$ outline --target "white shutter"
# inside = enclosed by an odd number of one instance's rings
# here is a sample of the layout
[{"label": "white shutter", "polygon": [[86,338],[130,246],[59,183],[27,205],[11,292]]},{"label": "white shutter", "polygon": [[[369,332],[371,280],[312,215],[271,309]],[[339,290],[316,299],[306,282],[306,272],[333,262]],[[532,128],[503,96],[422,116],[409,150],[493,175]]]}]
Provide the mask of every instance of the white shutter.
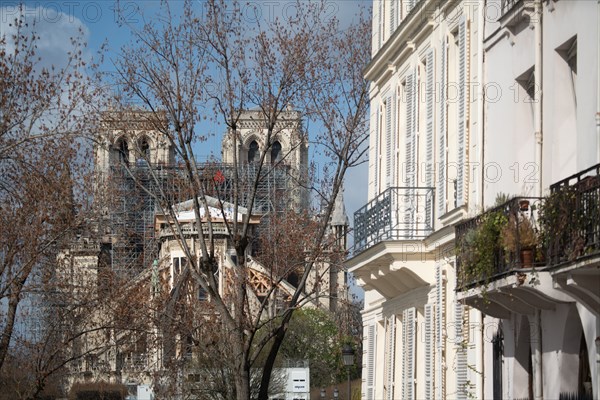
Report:
[{"label": "white shutter", "polygon": [[407,3],[407,15],[413,9],[417,1],[418,0],[408,0]]},{"label": "white shutter", "polygon": [[457,156],[458,172],[456,189],[457,191],[457,206],[461,206],[465,204],[466,200],[466,186],[468,177],[467,156],[468,104],[468,72],[469,56],[468,51],[469,47],[468,40],[468,27],[466,19],[464,17],[459,24],[459,65],[458,69],[459,87],[458,112],[458,135]]},{"label": "white shutter", "polygon": [[394,392],[395,358],[395,343],[396,339],[395,324],[396,317],[393,315],[386,319],[386,350],[385,354],[386,358],[386,400],[394,400]]},{"label": "white shutter", "polygon": [[391,95],[392,103],[392,123],[391,148],[391,186],[396,186],[397,179],[396,176],[397,165],[396,164],[397,142],[398,134],[398,126],[397,119],[398,121],[397,100],[397,96]]},{"label": "white shutter", "polygon": [[417,76],[415,71],[407,76],[406,81],[407,101],[406,112],[407,110],[406,121],[405,162],[406,167],[404,168],[406,175],[403,185],[408,186],[407,195],[409,197],[405,214],[405,221],[407,231],[405,237],[409,239],[413,237],[414,233],[415,211],[415,207],[410,205],[415,204],[414,199],[415,192],[412,188],[416,187],[417,177],[417,165],[416,148],[417,134],[416,136],[417,123],[416,119],[417,115],[416,109],[418,100],[417,83]]},{"label": "white shutter", "polygon": [[447,95],[447,49],[446,38],[444,37],[442,41],[441,50],[441,56],[440,95],[439,103],[440,107],[439,111],[438,148],[438,176],[437,180],[438,186],[437,194],[438,200],[438,213],[440,216],[446,213],[446,182],[447,178],[446,173],[446,154],[447,150],[446,141],[446,123],[447,107],[446,103]]},{"label": "white shutter", "polygon": [[397,3],[396,5],[397,0],[390,0],[390,36],[392,35],[397,25],[396,24],[397,18],[396,20],[397,7]]},{"label": "white shutter", "polygon": [[378,48],[379,50],[382,46],[383,40],[384,31],[383,33],[384,25],[383,4],[384,0],[379,0],[378,15],[378,27],[379,25],[378,34]]},{"label": "white shutter", "polygon": [[[434,60],[434,49],[432,48],[426,53],[426,140],[425,163],[425,179],[427,187],[434,187],[434,123],[435,85],[434,69],[435,65]],[[434,228],[429,224],[433,222],[432,216],[433,210],[433,197],[425,198],[425,220],[426,224],[425,229],[429,230]]]},{"label": "white shutter", "polygon": [[393,126],[392,109],[393,111],[392,100],[392,96],[389,96],[385,102],[385,129],[386,163],[386,188],[390,188],[392,181],[393,159],[393,148],[392,144]]},{"label": "white shutter", "polygon": [[436,281],[436,312],[435,325],[436,357],[436,394],[435,398],[445,398],[445,376],[442,356],[444,352],[444,343],[445,343],[443,334],[445,310],[445,290],[442,271],[442,267],[439,262],[436,266],[436,273],[435,277]]},{"label": "white shutter", "polygon": [[467,388],[466,386],[468,378],[467,351],[465,345],[463,324],[464,322],[464,312],[463,305],[457,301],[455,303],[455,326],[456,348],[456,386],[457,390],[456,397],[459,400],[467,400]]},{"label": "white shutter", "polygon": [[415,398],[414,382],[415,374],[415,347],[416,343],[415,338],[415,316],[416,312],[414,307],[403,311],[403,382],[402,399],[407,400],[414,400]]},{"label": "white shutter", "polygon": [[424,316],[425,320],[424,329],[424,343],[425,355],[424,359],[425,379],[425,399],[434,399],[434,353],[435,349],[434,330],[435,306],[432,304],[426,304],[424,307]]},{"label": "white shutter", "polygon": [[375,125],[374,135],[375,137],[375,148],[373,153],[374,159],[374,195],[377,196],[379,192],[378,193],[379,187],[378,189],[379,175],[378,167],[379,161],[379,118],[380,120],[379,106],[376,106]]},{"label": "white shutter", "polygon": [[376,326],[372,324],[368,326],[367,339],[366,370],[367,368],[366,379],[366,384],[367,400],[375,400],[374,397],[375,369],[375,361],[376,339]]},{"label": "white shutter", "polygon": [[404,184],[408,187],[415,187],[416,179],[416,167],[415,169],[416,162],[415,158],[416,154],[416,123],[415,119],[416,113],[416,101],[417,95],[416,90],[416,74],[413,72],[406,77],[407,104],[406,109],[406,141],[405,145],[406,149],[406,178]]}]

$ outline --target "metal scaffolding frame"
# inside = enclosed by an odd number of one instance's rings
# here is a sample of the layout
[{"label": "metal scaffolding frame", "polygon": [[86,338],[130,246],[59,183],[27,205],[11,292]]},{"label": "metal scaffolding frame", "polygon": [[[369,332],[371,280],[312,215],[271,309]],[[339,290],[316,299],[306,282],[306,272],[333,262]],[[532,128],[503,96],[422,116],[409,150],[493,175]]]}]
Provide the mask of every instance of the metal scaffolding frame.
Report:
[{"label": "metal scaffolding frame", "polygon": [[[182,167],[178,165],[156,165],[152,166],[145,162],[138,162],[132,165],[112,166],[104,178],[103,190],[108,192],[102,197],[106,203],[101,206],[106,210],[103,222],[106,235],[104,241],[109,246],[103,246],[110,254],[110,263],[112,271],[118,278],[129,279],[150,266],[158,254],[158,244],[154,226],[154,215],[163,207],[191,199],[193,195]],[[248,207],[251,186],[260,172],[255,201],[253,208],[253,213],[267,216],[272,213],[292,209],[301,210],[307,207],[306,175],[302,169],[294,169],[287,165],[264,165],[260,171],[255,163],[238,166],[239,206]],[[234,166],[230,164],[205,162],[197,165],[205,194],[233,203],[234,197]]]}]

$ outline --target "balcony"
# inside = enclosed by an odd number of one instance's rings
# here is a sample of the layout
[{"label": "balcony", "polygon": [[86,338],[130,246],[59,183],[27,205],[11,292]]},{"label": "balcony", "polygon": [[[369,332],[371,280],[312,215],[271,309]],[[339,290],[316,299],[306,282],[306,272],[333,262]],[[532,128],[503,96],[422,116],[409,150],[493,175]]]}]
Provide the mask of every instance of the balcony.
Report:
[{"label": "balcony", "polygon": [[585,274],[588,283],[596,273],[592,271],[599,264],[600,248],[600,163],[550,186],[551,194],[545,198],[515,198],[474,218],[456,226],[456,230],[458,289],[463,290],[479,285],[484,285],[507,275],[512,272],[521,273],[522,269],[543,268],[551,273],[559,284],[572,285]]},{"label": "balcony", "polygon": [[550,187],[551,193],[547,199],[543,221],[547,239],[547,256],[549,265],[556,267],[564,264],[578,261],[600,254],[600,163],[576,174],[556,183]]},{"label": "balcony", "polygon": [[354,213],[354,240],[353,255],[357,255],[363,251],[383,241],[398,240],[421,240],[433,232],[433,226],[434,188],[428,187],[394,187],[386,190]]},{"label": "balcony", "polygon": [[478,216],[456,226],[457,266],[457,287],[462,290],[475,285],[485,284],[518,269],[540,267],[546,265],[544,246],[540,233],[539,214],[543,206],[543,199],[518,197],[489,210]]}]

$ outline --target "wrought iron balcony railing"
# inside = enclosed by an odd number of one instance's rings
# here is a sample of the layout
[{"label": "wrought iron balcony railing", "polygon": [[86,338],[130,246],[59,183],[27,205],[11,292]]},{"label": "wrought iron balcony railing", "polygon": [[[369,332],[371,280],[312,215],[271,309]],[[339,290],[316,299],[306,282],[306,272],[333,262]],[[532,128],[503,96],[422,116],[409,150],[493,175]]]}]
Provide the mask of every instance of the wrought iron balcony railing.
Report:
[{"label": "wrought iron balcony railing", "polygon": [[501,16],[504,16],[513,10],[517,4],[527,1],[528,0],[502,0],[501,5]]},{"label": "wrought iron balcony railing", "polygon": [[433,222],[434,188],[428,187],[394,187],[386,190],[354,213],[354,241],[353,254],[355,255],[383,241],[392,240],[413,240],[426,238],[433,230]]},{"label": "wrought iron balcony railing", "polygon": [[546,200],[543,219],[545,233],[548,248],[547,253],[548,260],[550,265],[557,265],[584,257],[600,253],[600,163],[556,183],[551,186],[551,194]]},{"label": "wrought iron balcony railing", "polygon": [[458,288],[463,289],[479,284],[484,284],[517,268],[540,267],[555,267],[600,254],[600,163],[554,184],[550,188],[552,193],[544,199],[534,198],[516,198],[510,201],[456,226],[456,232]]},{"label": "wrought iron balcony railing", "polygon": [[485,212],[456,226],[457,272],[457,288],[464,289],[475,284],[482,284],[499,277],[517,268],[528,268],[545,265],[544,247],[540,235],[539,213],[543,205],[543,199],[537,198],[514,198],[509,201]]}]

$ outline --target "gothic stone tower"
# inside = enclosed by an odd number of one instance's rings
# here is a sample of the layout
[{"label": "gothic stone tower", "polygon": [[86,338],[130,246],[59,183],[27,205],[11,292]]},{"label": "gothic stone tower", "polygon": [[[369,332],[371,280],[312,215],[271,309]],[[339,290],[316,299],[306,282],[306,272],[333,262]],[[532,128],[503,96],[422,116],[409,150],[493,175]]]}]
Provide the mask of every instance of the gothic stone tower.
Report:
[{"label": "gothic stone tower", "polygon": [[[272,137],[267,141],[267,124],[261,111],[257,110],[243,111],[240,120],[234,149],[234,137],[231,131],[224,136],[222,143],[222,161],[226,164],[233,164],[235,154],[240,165],[244,166],[248,171],[252,171],[253,166],[257,165],[263,152],[266,152],[265,157],[266,166],[273,167],[273,176],[268,178],[277,180],[277,174],[289,174],[285,191],[290,201],[289,206],[297,210],[305,210],[308,206],[308,192],[305,188],[307,180],[308,150],[306,136],[302,127],[300,112],[290,110],[282,112],[279,119],[276,123]],[[271,181],[267,179],[266,185]]]}]

